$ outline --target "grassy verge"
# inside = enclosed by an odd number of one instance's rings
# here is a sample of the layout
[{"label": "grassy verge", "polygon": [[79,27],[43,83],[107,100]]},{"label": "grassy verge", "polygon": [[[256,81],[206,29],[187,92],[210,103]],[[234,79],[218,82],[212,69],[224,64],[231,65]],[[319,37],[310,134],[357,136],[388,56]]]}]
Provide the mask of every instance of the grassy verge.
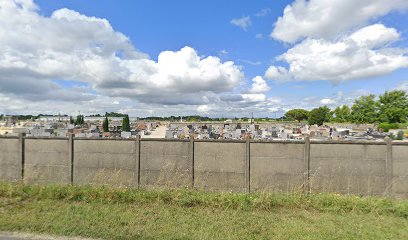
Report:
[{"label": "grassy verge", "polygon": [[33,232],[72,236],[79,236],[110,239],[408,239],[408,201],[397,201],[384,198],[347,196],[328,194],[305,195],[301,194],[252,194],[212,193],[184,190],[159,190],[149,191],[130,189],[121,189],[69,186],[30,186],[7,184],[0,184],[0,231],[14,231]]}]

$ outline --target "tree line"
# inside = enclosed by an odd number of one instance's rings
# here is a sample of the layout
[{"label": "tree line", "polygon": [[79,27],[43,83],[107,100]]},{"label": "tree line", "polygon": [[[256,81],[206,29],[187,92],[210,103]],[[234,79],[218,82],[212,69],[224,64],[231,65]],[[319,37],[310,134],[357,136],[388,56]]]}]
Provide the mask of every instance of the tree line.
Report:
[{"label": "tree line", "polygon": [[397,90],[392,91],[387,91],[377,98],[373,94],[361,97],[355,100],[352,106],[345,105],[339,106],[333,110],[326,106],[313,109],[310,111],[303,109],[293,109],[285,113],[285,118],[288,120],[292,120],[303,121],[307,120],[310,125],[315,125],[313,124],[321,125],[325,122],[331,122],[344,123],[348,122],[353,123],[383,123],[387,124],[406,123],[408,120],[408,95],[405,91]]}]

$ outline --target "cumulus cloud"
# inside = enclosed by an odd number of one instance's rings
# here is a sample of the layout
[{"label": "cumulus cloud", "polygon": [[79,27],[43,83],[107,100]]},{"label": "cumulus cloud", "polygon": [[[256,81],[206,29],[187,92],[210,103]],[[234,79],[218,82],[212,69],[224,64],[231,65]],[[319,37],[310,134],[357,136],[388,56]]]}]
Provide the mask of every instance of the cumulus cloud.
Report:
[{"label": "cumulus cloud", "polygon": [[114,30],[106,19],[86,16],[70,9],[61,9],[54,12],[48,17],[38,14],[38,7],[30,0],[19,0],[5,1],[1,0],[0,5],[0,79],[0,93],[14,94],[20,98],[35,100],[43,100],[47,99],[72,101],[76,102],[89,100],[96,97],[92,94],[81,92],[55,84],[52,80],[72,80],[86,83],[96,93],[114,98],[119,97],[131,98],[143,103],[177,104],[202,104],[204,96],[227,91],[231,91],[243,81],[244,75],[240,68],[231,61],[223,62],[217,57],[211,56],[203,58],[199,56],[196,50],[190,47],[185,47],[178,51],[165,51],[159,54],[157,62],[149,59],[148,55],[136,49],[128,38],[123,34]]},{"label": "cumulus cloud", "polygon": [[404,0],[339,0],[312,0],[308,1],[304,0],[296,0],[292,3],[284,8],[283,16],[279,17],[271,34],[271,38],[289,43],[294,43],[305,38],[333,38],[338,36],[344,32],[356,27],[360,27],[371,20],[385,15],[396,10],[403,10],[408,8],[408,1]]},{"label": "cumulus cloud", "polygon": [[251,19],[250,16],[244,16],[246,17],[232,19],[230,23],[233,25],[234,25],[241,28],[246,31],[248,27],[252,25]]},{"label": "cumulus cloud", "polygon": [[332,41],[323,39],[306,39],[293,47],[276,59],[286,62],[289,66],[288,68],[280,66],[272,66],[265,72],[265,77],[271,79],[284,81],[289,80],[296,80],[300,81],[311,80],[330,80],[337,81],[380,76],[390,73],[400,68],[408,67],[407,49],[392,48],[390,45],[401,37],[395,28],[388,28],[381,24],[375,24],[360,29],[355,32],[336,41]]},{"label": "cumulus cloud", "polygon": [[252,93],[262,93],[266,92],[270,90],[270,88],[264,79],[260,76],[256,76],[256,77],[252,79],[252,83],[253,81],[251,88],[249,92]]}]

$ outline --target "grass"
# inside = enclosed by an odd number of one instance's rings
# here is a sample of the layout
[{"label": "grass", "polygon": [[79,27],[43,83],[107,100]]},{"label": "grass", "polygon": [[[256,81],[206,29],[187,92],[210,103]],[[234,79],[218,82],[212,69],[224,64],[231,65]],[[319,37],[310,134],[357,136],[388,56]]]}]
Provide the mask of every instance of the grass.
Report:
[{"label": "grass", "polygon": [[133,189],[83,186],[29,186],[18,184],[0,184],[0,231],[15,231],[41,233],[70,236],[78,236],[109,239],[408,239],[408,201],[398,201],[385,198],[348,196],[336,194],[323,194],[307,195],[298,193],[288,194],[273,194],[259,193],[255,194],[213,193],[185,190],[155,190],[149,191]]}]

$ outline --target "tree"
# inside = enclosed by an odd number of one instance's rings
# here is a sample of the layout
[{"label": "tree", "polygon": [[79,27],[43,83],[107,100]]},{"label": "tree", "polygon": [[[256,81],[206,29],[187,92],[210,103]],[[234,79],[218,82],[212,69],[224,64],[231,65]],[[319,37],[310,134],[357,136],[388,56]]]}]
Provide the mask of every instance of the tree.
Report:
[{"label": "tree", "polygon": [[379,96],[378,104],[379,112],[379,119],[381,122],[398,123],[402,123],[407,121],[408,115],[408,94],[404,91],[397,90],[389,92],[387,90],[384,94]]},{"label": "tree", "polygon": [[304,109],[292,109],[285,113],[285,117],[289,119],[300,121],[308,119],[309,111],[308,111]]},{"label": "tree", "polygon": [[352,122],[357,123],[373,123],[377,121],[378,117],[378,111],[377,104],[375,100],[375,95],[369,95],[367,96],[362,96],[358,99],[356,99],[351,109],[351,118]]},{"label": "tree", "polygon": [[70,123],[71,124],[75,124],[75,122],[72,116],[70,116],[70,121],[69,119]]},{"label": "tree", "polygon": [[124,117],[127,115],[125,114],[113,112],[107,113],[109,112],[105,112],[105,116],[110,117]]},{"label": "tree", "polygon": [[316,124],[320,126],[321,125],[325,122],[330,120],[331,116],[331,109],[326,106],[317,108],[311,110],[308,117],[308,121],[310,125],[312,125]]},{"label": "tree", "polygon": [[103,122],[103,131],[105,132],[109,132],[109,121],[107,116],[105,116],[105,118]]},{"label": "tree", "polygon": [[82,115],[78,115],[75,122],[75,125],[80,125],[84,124],[84,116]]},{"label": "tree", "polygon": [[123,118],[122,125],[122,131],[129,132],[130,130],[130,125],[129,116],[127,115]]},{"label": "tree", "polygon": [[335,116],[332,119],[332,121],[340,123],[342,123],[350,121],[351,114],[351,110],[350,109],[347,105],[342,105],[344,106],[339,106],[331,113]]}]

